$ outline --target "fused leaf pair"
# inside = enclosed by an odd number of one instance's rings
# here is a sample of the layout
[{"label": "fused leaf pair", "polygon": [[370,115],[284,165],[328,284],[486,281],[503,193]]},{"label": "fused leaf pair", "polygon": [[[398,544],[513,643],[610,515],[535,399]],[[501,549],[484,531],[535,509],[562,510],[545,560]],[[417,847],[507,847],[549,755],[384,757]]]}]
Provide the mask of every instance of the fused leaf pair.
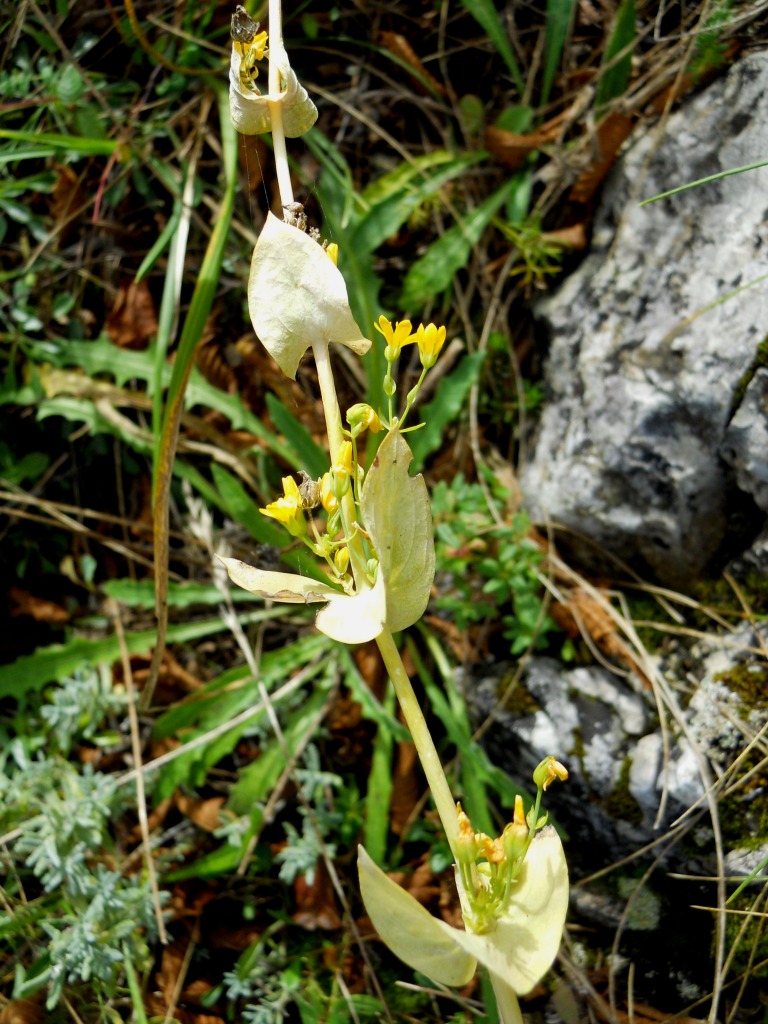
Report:
[{"label": "fused leaf pair", "polygon": [[232,558],[222,559],[233,582],[247,590],[268,599],[293,603],[326,603],[316,618],[317,629],[334,639],[347,644],[362,643],[375,638],[387,627],[392,633],[406,628],[421,617],[427,605],[435,570],[435,559],[432,522],[428,493],[422,476],[411,477],[408,471],[413,455],[402,435],[394,428],[384,439],[363,484],[360,497],[360,511],[363,524],[378,559],[378,570],[373,586],[360,585],[354,594],[343,594],[330,585],[293,574],[263,571]]},{"label": "fused leaf pair", "polygon": [[298,137],[306,133],[318,117],[317,109],[291,68],[287,53],[282,46],[270,45],[269,60],[277,64],[282,86],[279,95],[260,94],[253,81],[256,76],[247,65],[248,57],[248,46],[235,41],[232,49],[229,78],[230,84],[229,94],[231,119],[237,131],[246,135],[256,135],[271,131],[272,123],[271,103],[279,103],[281,108],[283,131],[287,137]]},{"label": "fused leaf pair", "polygon": [[314,343],[335,343],[344,345],[362,356],[372,343],[362,336],[350,309],[346,285],[341,273],[321,245],[296,227],[282,222],[270,212],[254,249],[248,286],[248,302],[251,319],[259,338],[287,377],[295,379],[298,366],[307,349]]},{"label": "fused leaf pair", "polygon": [[[460,988],[470,980],[479,963],[490,971],[495,985],[511,990],[511,994],[526,995],[550,968],[559,948],[568,904],[568,873],[562,845],[555,829],[549,826],[534,836],[506,909],[497,919],[495,928],[482,934],[454,928],[431,914],[409,893],[400,887],[377,866],[363,848],[359,847],[358,864],[362,897],[369,917],[386,945],[405,963],[439,983]],[[462,895],[461,883],[457,872],[457,884]]]}]

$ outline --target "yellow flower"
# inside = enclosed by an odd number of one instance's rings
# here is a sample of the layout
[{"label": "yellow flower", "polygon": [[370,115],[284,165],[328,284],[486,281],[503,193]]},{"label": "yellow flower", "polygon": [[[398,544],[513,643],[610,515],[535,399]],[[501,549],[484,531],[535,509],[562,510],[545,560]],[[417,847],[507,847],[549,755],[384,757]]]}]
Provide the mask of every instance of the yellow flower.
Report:
[{"label": "yellow flower", "polygon": [[385,353],[385,357],[390,363],[397,359],[403,346],[417,340],[411,332],[411,322],[407,320],[397,322],[394,328],[389,320],[383,314],[373,326],[385,339],[387,346]]},{"label": "yellow flower", "polygon": [[298,485],[292,477],[287,477],[282,480],[284,495],[264,508],[258,510],[263,514],[280,522],[295,537],[304,536],[307,532],[307,524],[302,507],[302,500]]},{"label": "yellow flower", "polygon": [[425,369],[431,368],[435,363],[445,341],[446,335],[446,328],[442,325],[439,329],[432,322],[425,326],[420,324],[414,336],[419,348],[421,363]]},{"label": "yellow flower", "polygon": [[336,267],[338,264],[338,258],[339,248],[337,243],[328,243],[325,247],[325,251]]}]

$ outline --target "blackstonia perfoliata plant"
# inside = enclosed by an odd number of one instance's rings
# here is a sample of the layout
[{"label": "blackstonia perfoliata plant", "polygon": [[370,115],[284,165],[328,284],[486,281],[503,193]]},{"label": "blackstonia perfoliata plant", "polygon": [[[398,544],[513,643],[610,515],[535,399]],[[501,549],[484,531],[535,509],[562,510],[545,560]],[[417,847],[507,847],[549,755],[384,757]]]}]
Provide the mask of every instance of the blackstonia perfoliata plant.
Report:
[{"label": "blackstonia perfoliata plant", "polygon": [[[314,357],[325,416],[330,466],[320,480],[284,478],[282,495],[260,511],[281,523],[291,536],[303,542],[323,563],[327,582],[293,574],[262,570],[231,558],[223,559],[232,581],[249,591],[275,601],[320,604],[315,626],[339,643],[356,644],[372,640],[377,643],[417,749],[453,857],[465,931],[437,919],[379,869],[361,846],[358,862],[362,896],[372,922],[389,948],[409,965],[442,984],[460,986],[468,983],[480,963],[489,970],[504,1024],[521,1021],[517,995],[528,993],[548,970],[559,948],[568,901],[568,874],[560,838],[540,812],[541,793],[552,780],[568,776],[554,756],[544,760],[535,773],[537,799],[527,816],[518,797],[513,820],[496,839],[477,832],[453,797],[427,725],[392,635],[416,623],[426,608],[436,570],[430,502],[423,476],[408,473],[412,456],[404,430],[427,371],[435,364],[446,338],[444,326],[391,322],[382,316],[373,327],[386,341],[385,410],[358,403],[341,416],[328,349],[334,343],[362,356],[371,345],[354,320],[333,245],[323,245],[317,232],[306,232],[306,220],[291,191],[284,137],[302,135],[314,122],[317,111],[291,69],[283,43],[279,0],[270,0],[270,41],[239,13],[234,28],[230,83],[232,117],[239,131],[252,134],[271,131],[285,220],[269,215],[254,250],[248,287],[249,311],[258,337],[286,375],[293,379],[308,349]],[[417,345],[423,372],[397,412],[394,369],[405,345]],[[371,465],[365,471],[358,442],[364,431],[385,433]],[[257,61],[269,55],[268,90],[262,95],[255,86]]]}]

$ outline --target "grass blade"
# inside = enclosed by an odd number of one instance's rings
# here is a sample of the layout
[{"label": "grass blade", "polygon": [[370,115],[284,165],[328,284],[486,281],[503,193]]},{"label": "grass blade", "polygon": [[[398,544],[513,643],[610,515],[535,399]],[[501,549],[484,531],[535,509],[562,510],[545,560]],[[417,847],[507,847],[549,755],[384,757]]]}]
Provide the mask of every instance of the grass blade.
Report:
[{"label": "grass blade", "polygon": [[489,37],[508,68],[518,92],[522,96],[525,91],[525,83],[505,30],[492,0],[462,0],[462,4],[481,26]]},{"label": "grass blade", "polygon": [[540,100],[540,106],[545,107],[549,100],[551,90],[570,28],[576,4],[575,0],[547,0],[544,69]]},{"label": "grass blade", "polygon": [[617,11],[614,29],[604,53],[603,66],[595,100],[595,110],[621,95],[626,91],[631,71],[633,46],[636,39],[636,19],[635,0],[622,0]]},{"label": "grass blade", "polygon": [[472,246],[476,245],[489,222],[516,186],[516,179],[511,179],[462,220],[444,233],[430,247],[423,256],[413,264],[406,275],[401,298],[402,310],[417,310],[430,299],[450,286],[453,275],[467,264]]},{"label": "grass blade", "polygon": [[158,622],[158,637],[146,686],[142,694],[142,707],[146,708],[151,702],[165,646],[165,637],[168,621],[167,595],[169,548],[169,501],[174,459],[183,408],[184,395],[193,365],[195,350],[203,332],[214,298],[232,217],[237,179],[237,135],[230,119],[227,93],[223,88],[218,90],[218,96],[223,158],[226,183],[223,196],[182,331],[167,397],[161,433],[156,446],[153,503],[155,579],[156,583],[156,614]]}]

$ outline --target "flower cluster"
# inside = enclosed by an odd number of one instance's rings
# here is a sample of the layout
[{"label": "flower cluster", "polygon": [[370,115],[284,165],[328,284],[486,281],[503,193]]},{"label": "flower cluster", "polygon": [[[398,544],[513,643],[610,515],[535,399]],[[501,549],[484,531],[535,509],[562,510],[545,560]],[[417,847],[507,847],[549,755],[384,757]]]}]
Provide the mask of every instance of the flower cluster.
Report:
[{"label": "flower cluster", "polygon": [[[283,495],[259,510],[265,515],[281,523],[292,536],[300,540],[327,563],[331,578],[348,592],[353,588],[353,581],[348,573],[350,558],[344,527],[358,529],[354,524],[343,524],[342,502],[351,486],[357,503],[365,475],[358,463],[357,440],[364,431],[379,433],[386,427],[401,426],[413,404],[427,372],[435,363],[446,338],[446,328],[432,323],[419,325],[415,332],[409,320],[397,322],[395,326],[383,315],[374,326],[386,341],[385,357],[388,367],[383,387],[390,400],[389,416],[385,417],[367,403],[356,403],[347,410],[345,418],[349,428],[343,432],[345,436],[331,468],[317,481],[307,480],[300,487],[292,477],[283,477]],[[418,346],[423,369],[420,379],[408,395],[405,407],[399,420],[392,418],[391,399],[396,389],[391,370],[403,346],[412,343]],[[321,535],[313,518],[308,521],[305,513],[321,505],[327,514],[326,534]],[[378,562],[374,551],[366,550],[366,559],[369,581],[374,582]]]},{"label": "flower cluster", "polygon": [[457,804],[458,830],[457,864],[466,904],[463,909],[465,920],[473,932],[481,934],[493,929],[498,918],[507,911],[514,884],[517,880],[533,837],[546,824],[546,816],[538,818],[541,793],[556,779],[565,780],[568,776],[567,769],[552,756],[548,756],[537,768],[533,776],[539,795],[535,804],[526,816],[521,795],[515,797],[513,819],[496,839],[474,831],[469,818],[462,809],[461,804]]},{"label": "flower cluster", "polygon": [[385,357],[388,363],[394,362],[399,356],[402,348],[407,344],[416,343],[418,347],[422,366],[429,370],[435,363],[446,337],[446,330],[445,326],[437,327],[434,323],[422,324],[413,332],[411,322],[407,320],[397,322],[393,329],[392,322],[382,315],[374,326],[386,341]]}]

